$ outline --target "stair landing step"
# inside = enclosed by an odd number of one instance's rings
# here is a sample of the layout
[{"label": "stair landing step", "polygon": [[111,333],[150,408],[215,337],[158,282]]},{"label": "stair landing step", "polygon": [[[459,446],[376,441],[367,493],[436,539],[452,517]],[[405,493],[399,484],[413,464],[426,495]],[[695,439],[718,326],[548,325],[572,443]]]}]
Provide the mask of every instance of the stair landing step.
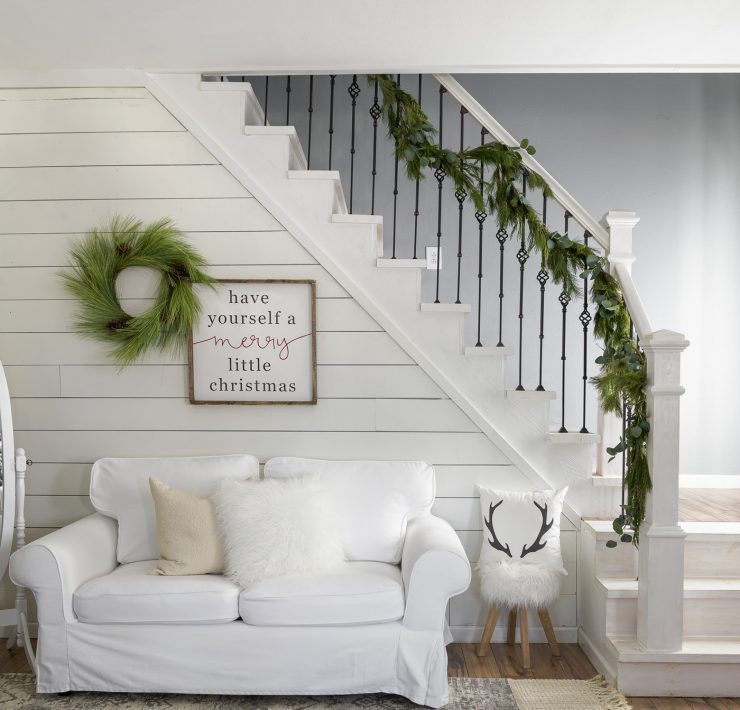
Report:
[{"label": "stair landing step", "polygon": [[[716,578],[685,578],[684,583],[684,598],[708,598],[712,597],[731,598],[740,598],[740,579],[734,578]],[[610,598],[636,598],[638,591],[638,583],[636,579],[605,578],[597,578],[597,583],[605,590]]]},{"label": "stair landing step", "polygon": [[[679,524],[686,533],[688,542],[695,541],[740,542],[740,522],[680,522]],[[612,521],[606,520],[583,519],[583,524],[588,526],[596,533],[597,539],[609,539],[615,535],[612,526]]]},{"label": "stair landing step", "polygon": [[740,663],[740,637],[709,637],[684,639],[682,649],[675,651],[648,651],[644,649],[635,636],[609,635],[607,637],[617,651],[620,662],[651,662],[694,663],[698,662],[709,663]]},{"label": "stair landing step", "polygon": [[471,305],[462,303],[461,304],[451,303],[420,303],[420,310],[423,312],[435,312],[458,313],[469,313],[471,310]]}]

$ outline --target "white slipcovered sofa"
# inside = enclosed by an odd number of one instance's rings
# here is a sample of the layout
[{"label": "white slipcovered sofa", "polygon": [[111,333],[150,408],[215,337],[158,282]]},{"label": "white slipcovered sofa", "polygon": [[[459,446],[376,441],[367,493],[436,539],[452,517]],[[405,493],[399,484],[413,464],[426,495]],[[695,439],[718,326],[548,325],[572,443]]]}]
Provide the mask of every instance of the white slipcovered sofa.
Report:
[{"label": "white slipcovered sofa", "polygon": [[336,694],[382,692],[404,695],[416,703],[439,707],[448,700],[446,604],[449,598],[467,589],[471,568],[458,538],[449,524],[430,513],[435,491],[433,468],[421,462],[329,461],[289,458],[271,459],[264,467],[265,478],[319,474],[339,514],[347,562],[341,570],[329,574],[273,578],[242,591],[224,576],[150,576],[157,554],[155,515],[147,480],[150,475],[179,488],[207,494],[221,477],[241,479],[260,476],[257,458],[245,455],[211,457],[143,459],[101,459],[92,466],[90,498],[97,512],[31,543],[12,555],[10,570],[12,581],[33,591],[37,603],[39,628],[37,691],[45,693],[75,690],[225,694]]}]

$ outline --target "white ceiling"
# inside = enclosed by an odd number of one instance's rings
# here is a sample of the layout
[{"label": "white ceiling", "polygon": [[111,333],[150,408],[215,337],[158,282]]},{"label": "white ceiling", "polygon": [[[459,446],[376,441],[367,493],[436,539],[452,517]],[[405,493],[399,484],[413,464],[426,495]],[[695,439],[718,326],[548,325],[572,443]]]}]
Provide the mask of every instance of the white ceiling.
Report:
[{"label": "white ceiling", "polygon": [[131,68],[157,70],[209,71],[342,72],[359,70],[478,72],[523,71],[737,71],[740,67],[740,2],[731,0],[419,0],[0,0],[0,71]]}]

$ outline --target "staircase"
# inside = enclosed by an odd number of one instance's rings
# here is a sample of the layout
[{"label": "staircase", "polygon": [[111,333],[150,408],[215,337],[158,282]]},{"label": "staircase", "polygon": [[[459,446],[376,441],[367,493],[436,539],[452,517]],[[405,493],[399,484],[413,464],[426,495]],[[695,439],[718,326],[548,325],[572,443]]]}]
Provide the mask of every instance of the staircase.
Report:
[{"label": "staircase", "polygon": [[[597,520],[617,512],[619,487],[593,484],[619,472],[607,464],[602,448],[618,439],[621,423],[600,415],[587,421],[587,369],[595,351],[588,329],[588,301],[571,310],[583,348],[583,377],[566,387],[566,333],[567,303],[562,305],[562,349],[549,348],[563,367],[560,392],[543,387],[543,354],[540,346],[538,386],[523,386],[523,348],[502,346],[503,316],[499,315],[497,346],[481,343],[481,265],[478,261],[478,304],[461,301],[461,237],[457,247],[457,299],[440,300],[440,268],[432,269],[417,255],[416,220],[413,227],[413,259],[401,254],[396,235],[396,188],[392,205],[392,220],[357,212],[354,186],[355,96],[352,100],[352,157],[348,195],[346,174],[330,169],[310,169],[313,81],[311,77],[307,142],[292,125],[271,125],[249,81],[204,81],[198,75],[149,74],[146,88],[244,185],[395,340],[536,487],[570,486],[565,514],[577,527],[583,520],[578,569],[581,642],[598,668],[629,694],[704,695],[740,693],[740,637],[737,609],[740,592],[736,547],[740,532],[695,524],[686,530],[686,584],[681,591],[684,538],[675,514],[678,491],[677,441],[680,351],[688,345],[680,334],[652,330],[631,279],[631,232],[638,219],[631,213],[612,212],[599,224],[529,155],[527,166],[543,175],[552,188],[567,229],[570,219],[602,247],[619,282],[649,361],[650,405],[654,417],[650,453],[654,488],[638,563],[633,547],[605,548],[612,526]],[[442,95],[449,94],[459,104],[461,143],[465,119],[479,122],[481,141],[488,135],[513,145],[514,139],[450,76],[435,76],[441,88],[439,125],[442,121]],[[534,309],[542,344],[546,310],[544,282],[533,299],[523,297],[524,263],[520,262],[518,328],[522,343],[522,308]],[[583,397],[581,427],[565,423]],[[722,569],[726,577],[713,577],[726,557],[734,562]],[[372,203],[375,212],[375,174],[373,170]],[[290,84],[288,80],[288,102],[285,118],[290,116]],[[564,398],[575,390],[567,411]],[[498,291],[504,292],[503,267]],[[442,211],[442,185],[437,210]],[[505,241],[500,239],[502,265]],[[375,160],[377,130],[372,143]],[[454,268],[453,256],[443,258]]]},{"label": "staircase", "polygon": [[625,546],[612,550],[605,547],[606,540],[616,538],[608,521],[584,520],[581,530],[579,554],[579,577],[581,581],[579,641],[600,672],[618,680],[620,690],[628,695],[717,696],[737,696],[740,689],[740,523],[704,522],[685,522],[681,524],[685,532],[683,603],[683,642],[681,650],[666,652],[646,652],[637,639],[637,554],[633,547]]}]

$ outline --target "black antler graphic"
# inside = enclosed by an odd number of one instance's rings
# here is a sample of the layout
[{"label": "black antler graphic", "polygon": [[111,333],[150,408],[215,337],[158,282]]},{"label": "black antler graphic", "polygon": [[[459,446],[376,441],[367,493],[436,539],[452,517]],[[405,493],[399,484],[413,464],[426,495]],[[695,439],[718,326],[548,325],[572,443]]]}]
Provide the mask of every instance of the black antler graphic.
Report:
[{"label": "black antler graphic", "polygon": [[534,505],[539,509],[542,515],[542,521],[540,530],[537,537],[531,546],[524,545],[520,557],[521,558],[532,552],[535,552],[542,549],[546,546],[547,542],[541,542],[542,537],[549,531],[553,524],[554,519],[547,523],[546,522],[548,505],[540,506],[537,501],[533,501]]},{"label": "black antler graphic", "polygon": [[512,557],[509,544],[507,543],[504,547],[500,542],[497,537],[492,522],[493,512],[504,502],[502,500],[494,506],[491,502],[489,505],[489,512],[488,519],[484,519],[485,524],[492,536],[492,540],[488,540],[489,544],[495,549],[505,553],[511,558]]}]

